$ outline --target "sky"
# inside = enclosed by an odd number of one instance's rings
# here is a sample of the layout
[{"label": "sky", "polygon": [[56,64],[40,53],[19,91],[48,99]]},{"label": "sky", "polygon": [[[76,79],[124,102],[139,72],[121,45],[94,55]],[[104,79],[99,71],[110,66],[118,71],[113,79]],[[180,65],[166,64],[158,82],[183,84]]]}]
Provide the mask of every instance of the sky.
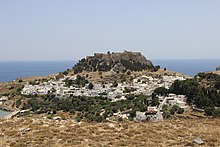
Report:
[{"label": "sky", "polygon": [[107,53],[107,51],[121,51],[125,50],[132,51],[140,51],[149,59],[220,59],[220,0],[126,0],[0,0],[0,61],[58,60],[77,60],[88,55],[92,55],[95,52],[100,52]]}]

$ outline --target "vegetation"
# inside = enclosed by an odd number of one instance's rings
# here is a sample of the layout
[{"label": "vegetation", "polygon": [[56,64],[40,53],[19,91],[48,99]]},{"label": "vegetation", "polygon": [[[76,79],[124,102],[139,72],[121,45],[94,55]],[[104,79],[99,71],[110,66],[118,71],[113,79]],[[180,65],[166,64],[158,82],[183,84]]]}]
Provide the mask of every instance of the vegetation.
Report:
[{"label": "vegetation", "polygon": [[[146,111],[147,107],[147,101],[148,97],[144,95],[140,95],[136,96],[132,95],[127,95],[127,100],[123,100],[114,102],[112,102],[108,99],[103,97],[82,97],[60,98],[54,98],[54,95],[46,95],[42,97],[35,97],[29,98],[27,104],[24,105],[23,109],[30,109],[36,113],[48,113],[52,111],[52,110],[57,111],[71,112],[77,113],[77,115],[76,119],[79,121],[83,119],[89,121],[93,121],[100,122],[104,120],[105,118],[110,117],[115,113],[123,111],[130,110],[131,116],[133,116],[132,113],[138,111]],[[105,112],[102,115],[101,112]]]},{"label": "vegetation", "polygon": [[77,76],[75,80],[67,79],[64,81],[67,87],[69,87],[75,85],[76,87],[76,85],[84,87],[85,85],[89,83],[87,79],[85,77],[78,75]]},{"label": "vegetation", "polygon": [[165,96],[169,93],[169,90],[163,87],[158,87],[160,88],[156,88],[154,91],[155,96],[156,95]]},{"label": "vegetation", "polygon": [[89,83],[88,88],[88,89],[92,90],[94,87],[95,86],[91,83]]},{"label": "vegetation", "polygon": [[22,104],[21,99],[17,99],[15,102],[16,108],[17,108]]},{"label": "vegetation", "polygon": [[176,94],[185,95],[187,96],[187,101],[189,104],[193,104],[197,106],[198,108],[205,109],[207,115],[220,116],[219,109],[215,109],[215,107],[220,107],[220,94],[219,90],[220,90],[219,84],[220,82],[220,76],[216,74],[210,73],[200,73],[192,79],[190,79],[183,81],[175,81],[173,85],[171,87],[169,91]]},{"label": "vegetation", "polygon": [[[135,71],[140,71],[149,69],[153,71],[157,71],[160,67],[161,66],[157,66],[155,67],[152,65],[143,64],[137,61],[131,60],[127,60],[113,61],[108,61],[100,59],[95,58],[91,60],[88,61],[84,58],[80,60],[73,68],[74,73],[77,73],[75,74],[82,72],[83,70],[88,71],[110,71],[116,64],[120,62],[126,69],[125,72],[126,70]],[[128,76],[130,73],[131,72],[128,72]]]},{"label": "vegetation", "polygon": [[151,69],[152,67],[145,64],[143,64],[139,62],[132,61],[128,60],[121,60],[121,62],[120,62],[125,68],[130,70],[133,71],[140,71],[148,69]]},{"label": "vegetation", "polygon": [[73,67],[74,73],[77,73],[75,74],[82,72],[83,70],[90,71],[110,71],[111,69],[112,67],[113,69],[114,64],[113,66],[113,62],[112,62],[108,64],[106,62],[100,61],[97,59],[95,59],[89,62],[88,63],[84,57],[83,59],[82,59]]},{"label": "vegetation", "polygon": [[[193,147],[200,146],[191,142],[197,138],[201,138],[204,142],[203,146],[216,146],[216,147],[220,146],[220,125],[217,125],[220,123],[220,119],[180,119],[176,120],[174,119],[166,121],[154,123],[149,123],[145,122],[141,123],[130,122],[124,123],[113,123],[109,122],[103,123],[81,123],[80,125],[68,119],[63,123],[56,121],[52,121],[47,119],[39,118],[30,118],[28,117],[24,118],[9,119],[7,120],[1,119],[0,121],[1,125],[0,126],[1,133],[5,136],[0,138],[1,146],[17,146],[15,147],[24,146],[28,143],[28,146],[88,146],[92,146],[96,147],[105,145],[108,146],[135,146],[139,147],[144,146],[148,147],[173,146],[191,146]],[[63,138],[61,140],[56,138]]]},{"label": "vegetation", "polygon": [[160,68],[160,66],[158,65],[156,66],[153,68],[152,67],[152,71],[156,71],[155,72],[159,70]]}]

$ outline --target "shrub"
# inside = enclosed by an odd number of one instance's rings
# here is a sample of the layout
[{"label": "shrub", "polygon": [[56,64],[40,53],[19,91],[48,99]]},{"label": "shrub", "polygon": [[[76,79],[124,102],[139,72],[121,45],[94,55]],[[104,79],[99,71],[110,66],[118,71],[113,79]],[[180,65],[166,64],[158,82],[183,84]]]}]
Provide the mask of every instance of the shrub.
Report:
[{"label": "shrub", "polygon": [[113,82],[112,87],[117,87],[118,85],[118,84],[115,80],[114,83]]},{"label": "shrub", "polygon": [[21,103],[21,99],[17,99],[15,103],[16,107],[18,108],[20,106],[22,102]]},{"label": "shrub", "polygon": [[206,107],[205,110],[205,114],[209,116],[213,115],[213,113],[215,110],[215,108],[213,107]]},{"label": "shrub", "polygon": [[95,86],[91,83],[89,83],[88,88],[88,89],[92,90],[94,87]]},{"label": "shrub", "polygon": [[212,116],[215,117],[220,117],[220,109],[218,108],[219,109],[215,109],[213,112]]},{"label": "shrub", "polygon": [[178,108],[177,113],[179,114],[183,114],[184,113],[184,109],[182,108]]},{"label": "shrub", "polygon": [[20,79],[19,78],[18,83],[22,83],[23,81],[24,80]]}]

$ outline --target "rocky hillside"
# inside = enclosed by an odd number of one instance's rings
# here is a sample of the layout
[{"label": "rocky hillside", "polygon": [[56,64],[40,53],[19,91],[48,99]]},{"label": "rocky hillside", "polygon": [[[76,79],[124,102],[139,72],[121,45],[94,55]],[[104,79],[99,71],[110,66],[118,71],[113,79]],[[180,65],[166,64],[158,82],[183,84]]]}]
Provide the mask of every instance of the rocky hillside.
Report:
[{"label": "rocky hillside", "polygon": [[148,69],[151,70],[155,70],[155,68],[150,60],[148,60],[139,52],[131,52],[125,51],[121,53],[117,53],[111,52],[113,53],[108,52],[107,54],[99,53],[95,53],[94,56],[88,56],[79,61],[73,68],[73,69],[75,73],[79,73],[83,71],[108,71],[112,70],[116,72],[123,72],[128,70],[135,71],[140,71]]},{"label": "rocky hillside", "polygon": [[13,146],[17,147],[24,146],[39,146],[58,147],[62,146],[81,147],[85,147],[90,146],[94,147],[103,146],[147,146],[158,147],[173,146],[177,147],[182,146],[220,146],[220,133],[219,119],[196,119],[176,120],[172,120],[155,123],[151,122],[137,123],[133,122],[111,123],[77,123],[72,120],[53,121],[53,120],[38,118],[15,118],[8,120],[0,120],[0,146]]},{"label": "rocky hillside", "polygon": [[218,117],[220,117],[220,75],[213,73],[198,73],[193,79],[189,79],[184,81],[175,81],[173,85],[172,85],[170,89],[173,93],[182,95],[186,95],[188,99],[187,98],[188,103],[194,104],[197,107],[201,109],[204,109],[205,111],[208,115],[212,115]]}]

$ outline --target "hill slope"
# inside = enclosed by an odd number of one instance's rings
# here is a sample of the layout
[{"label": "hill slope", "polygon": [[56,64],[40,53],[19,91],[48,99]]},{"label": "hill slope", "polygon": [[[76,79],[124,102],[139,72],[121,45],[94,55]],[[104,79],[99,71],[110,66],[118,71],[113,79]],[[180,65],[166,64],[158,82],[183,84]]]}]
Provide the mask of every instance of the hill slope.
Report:
[{"label": "hill slope", "polygon": [[79,61],[73,68],[74,72],[77,73],[84,71],[106,71],[115,70],[116,72],[120,72],[128,70],[135,71],[140,71],[148,69],[154,69],[154,67],[151,61],[146,59],[140,52],[131,52],[125,51],[121,53],[117,53],[111,52],[113,53],[108,52],[107,54],[97,53],[94,54],[94,56],[88,56]]},{"label": "hill slope", "polygon": [[203,146],[220,146],[220,125],[215,125],[220,123],[220,119],[199,119],[177,120],[171,120],[162,122],[154,123],[147,122],[143,123],[126,122],[124,123],[92,123],[75,123],[71,120],[61,121],[55,121],[40,119],[27,118],[25,119],[21,118],[17,118],[12,120],[0,120],[0,144],[3,146],[51,146],[55,147],[62,146],[74,146],[78,147],[91,146],[195,146],[192,142],[196,139],[200,138],[204,142]]}]

